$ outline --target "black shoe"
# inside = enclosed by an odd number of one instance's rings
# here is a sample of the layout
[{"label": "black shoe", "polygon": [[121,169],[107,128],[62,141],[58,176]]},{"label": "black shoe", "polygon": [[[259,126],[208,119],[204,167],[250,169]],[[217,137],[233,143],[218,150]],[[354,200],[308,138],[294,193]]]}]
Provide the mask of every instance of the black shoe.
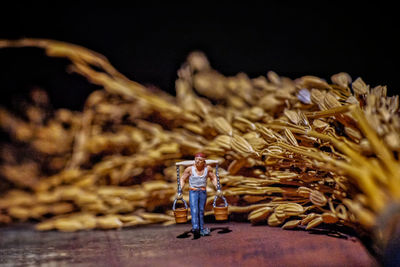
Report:
[{"label": "black shoe", "polygon": [[200,230],[198,229],[192,229],[191,231],[194,235],[196,237],[200,237]]}]

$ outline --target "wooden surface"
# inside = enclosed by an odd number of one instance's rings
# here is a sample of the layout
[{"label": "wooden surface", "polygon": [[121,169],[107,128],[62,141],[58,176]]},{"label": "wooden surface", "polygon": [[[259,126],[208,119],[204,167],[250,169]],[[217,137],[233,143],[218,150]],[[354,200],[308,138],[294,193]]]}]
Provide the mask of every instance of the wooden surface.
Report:
[{"label": "wooden surface", "polygon": [[67,233],[53,231],[45,232],[36,232],[31,224],[21,224],[12,226],[0,227],[0,266],[156,266],[309,266],[376,266],[377,262],[373,258],[356,238],[341,234],[329,235],[325,232],[316,232],[312,233],[300,230],[286,230],[265,226],[252,226],[248,223],[230,222],[223,223],[208,223],[207,227],[211,228],[211,236],[202,237],[195,239],[190,232],[191,224],[175,225],[166,227],[160,226],[148,226],[137,228],[126,228],[118,230],[98,230]]}]

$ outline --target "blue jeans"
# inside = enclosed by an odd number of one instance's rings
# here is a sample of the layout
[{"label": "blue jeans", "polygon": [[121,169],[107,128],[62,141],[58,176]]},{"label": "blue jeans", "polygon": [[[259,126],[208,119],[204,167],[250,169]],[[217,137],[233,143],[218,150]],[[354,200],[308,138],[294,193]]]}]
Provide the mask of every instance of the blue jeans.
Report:
[{"label": "blue jeans", "polygon": [[192,229],[195,230],[200,229],[198,230],[203,230],[204,222],[204,212],[207,196],[206,190],[190,190],[189,193],[189,197],[191,213],[192,219],[191,218],[192,225]]}]

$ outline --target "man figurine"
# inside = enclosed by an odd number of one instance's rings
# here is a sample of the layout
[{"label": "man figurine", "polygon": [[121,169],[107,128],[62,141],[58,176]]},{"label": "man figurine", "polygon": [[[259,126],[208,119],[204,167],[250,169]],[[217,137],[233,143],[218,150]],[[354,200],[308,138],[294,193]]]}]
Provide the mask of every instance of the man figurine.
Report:
[{"label": "man figurine", "polygon": [[[206,236],[210,234],[210,230],[204,227],[204,212],[207,196],[206,190],[207,182],[207,178],[209,177],[217,190],[217,193],[220,197],[222,194],[218,187],[217,178],[211,166],[206,166],[206,158],[205,154],[201,153],[197,153],[195,156],[195,161],[194,165],[187,167],[184,171],[180,180],[180,183],[182,190],[184,186],[187,179],[189,178],[189,197],[190,207],[192,219],[191,218],[192,226],[192,232],[196,235]],[[182,198],[182,194],[178,194],[178,198]]]}]

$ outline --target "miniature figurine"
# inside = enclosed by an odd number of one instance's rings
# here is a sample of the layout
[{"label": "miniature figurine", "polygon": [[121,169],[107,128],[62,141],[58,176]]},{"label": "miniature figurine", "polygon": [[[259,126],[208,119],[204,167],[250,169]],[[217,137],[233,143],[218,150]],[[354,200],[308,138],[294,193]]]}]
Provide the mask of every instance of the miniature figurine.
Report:
[{"label": "miniature figurine", "polygon": [[[189,197],[190,207],[192,219],[191,218],[192,226],[192,232],[196,235],[206,236],[210,234],[210,230],[204,227],[204,212],[207,196],[206,190],[207,182],[207,178],[210,178],[212,182],[217,190],[217,195],[222,197],[222,193],[218,185],[217,177],[213,171],[212,167],[206,164],[206,158],[205,154],[201,153],[196,153],[195,158],[194,165],[187,167],[184,171],[180,180],[180,188],[184,189],[183,188],[187,179],[189,179]],[[182,198],[181,190],[178,194],[178,198]]]}]

